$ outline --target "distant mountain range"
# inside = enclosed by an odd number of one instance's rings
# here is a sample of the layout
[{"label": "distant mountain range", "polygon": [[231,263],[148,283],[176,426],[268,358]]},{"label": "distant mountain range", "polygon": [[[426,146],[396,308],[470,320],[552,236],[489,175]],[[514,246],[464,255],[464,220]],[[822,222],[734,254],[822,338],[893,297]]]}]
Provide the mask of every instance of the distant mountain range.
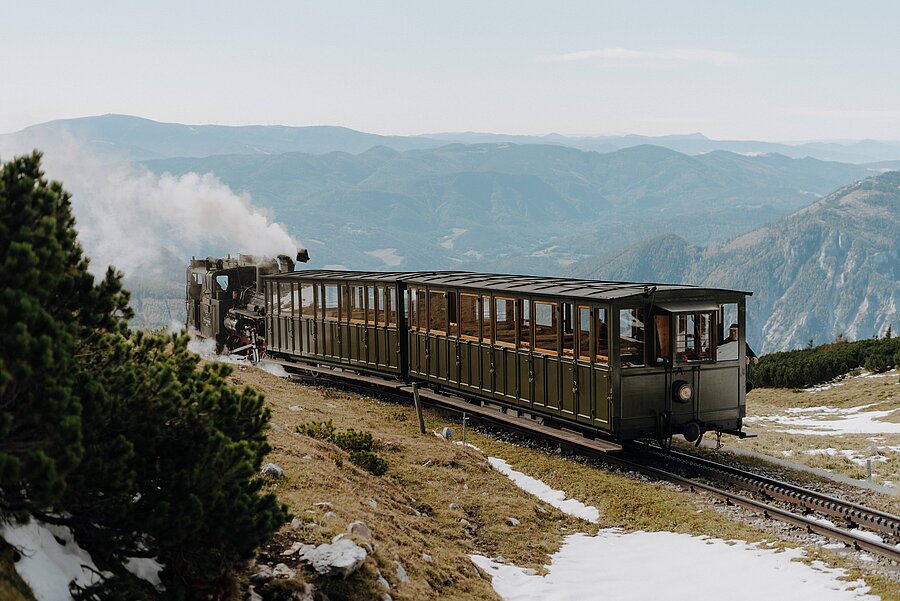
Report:
[{"label": "distant mountain range", "polygon": [[851,163],[867,163],[900,159],[900,141],[889,142],[870,140],[847,142],[807,142],[791,144],[748,140],[715,140],[698,133],[686,135],[652,136],[627,135],[617,136],[564,136],[557,134],[542,136],[509,135],[486,133],[466,132],[462,133],[437,133],[424,135],[426,139],[470,144],[485,143],[552,144],[605,153],[646,144],[664,147],[684,154],[695,155],[718,151],[725,151],[752,156],[764,154],[778,154],[792,158],[816,158],[821,160]]},{"label": "distant mountain range", "polygon": [[848,185],[787,217],[722,244],[702,248],[672,234],[658,236],[603,256],[583,260],[570,266],[566,273],[576,277],[603,279],[636,279],[642,281],[674,281],[755,291],[749,302],[749,339],[760,342],[763,353],[803,346],[811,339],[820,344],[843,334],[851,339],[883,334],[891,323],[897,331],[900,302],[900,172],[891,172]]},{"label": "distant mountain range", "polygon": [[0,141],[14,142],[18,146],[45,146],[47,140],[57,140],[67,135],[77,140],[97,156],[111,160],[142,160],[170,157],[198,157],[227,154],[255,154],[266,155],[293,152],[320,154],[339,151],[357,154],[376,146],[383,146],[399,151],[438,147],[451,143],[474,144],[522,144],[555,145],[605,153],[642,145],[659,146],[692,156],[721,150],[745,155],[778,154],[792,158],[809,158],[857,164],[900,160],[900,141],[874,141],[779,143],[749,140],[714,140],[700,134],[657,136],[622,135],[618,136],[511,135],[473,132],[438,133],[415,136],[382,136],[334,126],[310,126],[306,127],[190,125],[166,123],[125,115],[104,115],[92,117],[58,120],[32,126],[16,133],[0,135]]},{"label": "distant mountain range", "polygon": [[776,155],[749,157],[719,151],[693,157],[655,146],[639,146],[605,154],[549,145],[454,144],[434,149],[395,151],[381,146],[357,155],[334,153],[319,155],[289,153],[273,156],[239,155],[152,160],[142,163],[157,173],[213,172],[235,191],[247,191],[308,244],[314,259],[364,269],[427,269],[444,268],[551,273],[580,258],[605,253],[658,233],[675,232],[699,245],[730,238],[796,211],[836,188],[871,174],[865,167],[806,159],[796,160]]}]

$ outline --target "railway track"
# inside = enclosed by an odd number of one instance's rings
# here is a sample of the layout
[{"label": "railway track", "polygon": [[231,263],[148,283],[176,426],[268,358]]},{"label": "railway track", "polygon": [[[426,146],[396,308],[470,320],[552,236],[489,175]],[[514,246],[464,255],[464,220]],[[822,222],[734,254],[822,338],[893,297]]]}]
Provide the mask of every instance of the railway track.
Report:
[{"label": "railway track", "polygon": [[[703,482],[699,480],[622,456],[620,445],[607,441],[591,439],[569,430],[547,426],[528,419],[470,402],[462,398],[420,389],[417,393],[421,402],[427,405],[464,414],[469,419],[515,431],[526,436],[552,442],[572,451],[661,480],[674,483],[694,492],[702,492],[761,514],[770,519],[777,520],[843,543],[857,550],[868,552],[900,564],[900,547],[882,542],[879,537],[857,529],[863,526],[895,537],[900,536],[900,517],[793,485],[693,456],[677,452],[662,453],[647,447],[642,449],[643,453],[665,458],[672,465],[687,467],[712,479],[724,480],[742,489],[762,495],[768,499],[786,502],[800,508],[803,513],[798,513]],[[283,361],[273,361],[286,367],[294,379],[308,383],[335,386],[367,394],[376,394],[407,403],[413,400],[413,388],[403,382],[341,370]],[[810,516],[810,511],[841,519],[849,528],[842,528],[826,519]]]},{"label": "railway track", "polygon": [[746,490],[760,494],[768,499],[786,502],[803,508],[808,512],[814,512],[829,518],[841,520],[847,529],[864,528],[886,534],[894,538],[900,538],[900,517],[855,503],[734,467],[718,463],[699,457],[675,451],[664,453],[650,447],[643,447],[642,451],[669,463],[686,467],[713,479],[725,481]]}]

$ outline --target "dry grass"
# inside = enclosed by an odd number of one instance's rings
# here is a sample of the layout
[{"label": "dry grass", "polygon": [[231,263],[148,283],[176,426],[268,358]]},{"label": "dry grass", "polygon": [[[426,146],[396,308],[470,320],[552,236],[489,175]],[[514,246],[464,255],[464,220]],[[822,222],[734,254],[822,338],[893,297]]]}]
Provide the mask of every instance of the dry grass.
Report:
[{"label": "dry grass", "polygon": [[19,576],[14,567],[13,559],[14,549],[0,537],[0,600],[5,601],[35,601],[28,587]]},{"label": "dry grass", "polygon": [[[488,580],[483,579],[467,558],[470,553],[502,554],[520,564],[539,568],[560,545],[560,529],[575,530],[579,522],[522,493],[506,478],[493,471],[479,452],[420,433],[411,408],[326,389],[318,389],[293,384],[250,368],[231,376],[235,383],[250,384],[264,391],[278,428],[270,431],[269,439],[274,449],[269,459],[284,468],[286,477],[269,485],[303,523],[302,528],[285,527],[283,545],[295,540],[316,544],[329,541],[352,521],[360,518],[372,529],[378,551],[349,582],[319,581],[332,599],[378,593],[376,568],[391,583],[393,599],[456,598],[496,598]],[[331,419],[338,429],[368,430],[374,434],[378,453],[389,462],[388,472],[379,478],[349,463],[346,452],[331,444],[294,433],[298,424]],[[447,421],[429,412],[427,419],[429,428],[441,428]],[[411,580],[402,584],[396,576],[396,560],[402,564]],[[333,503],[333,517],[324,516],[327,510],[314,505],[321,502]],[[473,536],[467,534],[460,518],[477,525]],[[507,516],[521,520],[516,528],[504,523]],[[433,564],[423,560],[423,553],[432,556]],[[536,509],[544,505],[546,514]]]},{"label": "dry grass", "polygon": [[[855,479],[866,478],[866,466],[841,455],[814,454],[810,451],[829,449],[856,451],[856,458],[873,457],[873,481],[877,483],[892,483],[900,488],[900,452],[888,447],[900,448],[900,434],[844,434],[808,435],[783,432],[788,426],[763,421],[747,423],[746,428],[759,437],[740,441],[729,441],[730,445],[785,459],[815,468],[820,468]],[[900,381],[897,370],[883,377],[848,377],[825,390],[755,389],[747,398],[748,416],[784,416],[788,408],[809,408],[823,406],[846,409],[868,405],[872,405],[867,410],[895,410],[881,421],[897,423],[900,418]],[[822,416],[823,420],[838,418]],[[809,413],[807,417],[816,417],[815,413]]]},{"label": "dry grass", "polygon": [[[231,377],[236,384],[249,384],[265,392],[276,425],[269,437],[274,449],[269,459],[285,469],[285,477],[269,486],[302,522],[301,528],[286,526],[268,551],[273,556],[296,540],[318,544],[345,530],[348,523],[359,518],[372,528],[377,547],[358,574],[345,581],[322,581],[298,565],[298,577],[322,585],[331,599],[378,598],[377,571],[389,580],[393,599],[497,599],[488,580],[474,569],[467,556],[472,553],[505,557],[517,565],[543,571],[549,555],[557,551],[564,536],[574,532],[596,532],[597,526],[569,517],[518,489],[508,479],[490,468],[482,453],[419,432],[412,407],[388,403],[339,391],[301,386],[254,369],[242,369]],[[522,471],[600,510],[602,527],[618,526],[628,530],[664,530],[755,542],[773,539],[772,535],[717,511],[715,502],[667,484],[643,481],[633,475],[610,472],[557,454],[511,444],[470,429],[467,440]],[[346,453],[330,444],[294,433],[298,424],[331,419],[338,429],[354,428],[373,432],[380,454],[391,463],[386,475],[377,478],[349,463]],[[458,418],[438,412],[425,411],[428,430],[451,426],[459,430]],[[891,592],[896,585],[869,574],[867,579],[885,599],[899,599]],[[809,556],[840,566],[846,562],[829,552],[812,549]],[[410,582],[399,582],[394,561],[403,564]],[[317,502],[332,502],[334,515],[328,518]],[[474,534],[466,533],[460,518],[477,525]],[[516,517],[521,523],[514,527],[506,524],[505,517]],[[423,552],[433,557],[433,564],[423,560]],[[851,569],[853,579],[860,574]]]}]

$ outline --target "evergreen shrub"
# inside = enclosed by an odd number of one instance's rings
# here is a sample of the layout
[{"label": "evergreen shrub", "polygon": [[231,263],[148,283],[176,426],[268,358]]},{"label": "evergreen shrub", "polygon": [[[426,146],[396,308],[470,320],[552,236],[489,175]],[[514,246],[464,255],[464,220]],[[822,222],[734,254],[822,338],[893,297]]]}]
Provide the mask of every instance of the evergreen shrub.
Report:
[{"label": "evergreen shrub", "polygon": [[357,431],[351,428],[343,432],[336,431],[331,419],[323,422],[309,422],[296,427],[297,433],[330,442],[348,452],[350,461],[360,467],[378,476],[382,475],[388,470],[388,462],[374,453],[374,440],[371,432],[363,431]]},{"label": "evergreen shrub", "polygon": [[900,364],[900,338],[895,337],[878,339],[868,339],[851,342],[841,340],[809,349],[774,353],[761,357],[758,365],[751,370],[751,379],[755,387],[774,387],[803,388],[829,381],[846,374],[859,375],[861,368],[879,372],[886,371]]}]

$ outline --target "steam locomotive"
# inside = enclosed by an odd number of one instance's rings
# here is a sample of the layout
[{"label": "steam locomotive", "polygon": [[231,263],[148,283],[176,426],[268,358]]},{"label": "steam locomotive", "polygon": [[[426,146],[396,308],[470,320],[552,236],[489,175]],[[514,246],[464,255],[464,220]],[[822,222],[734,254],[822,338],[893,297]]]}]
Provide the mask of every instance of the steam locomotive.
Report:
[{"label": "steam locomotive", "polygon": [[237,257],[192,259],[187,269],[186,296],[186,324],[189,331],[200,337],[216,341],[217,352],[244,353],[257,362],[266,349],[264,335],[265,304],[262,294],[263,287],[262,278],[268,275],[293,272],[297,262],[307,262],[309,258],[307,249],[300,249],[294,259],[286,255],[279,255],[275,258],[241,254]]}]

